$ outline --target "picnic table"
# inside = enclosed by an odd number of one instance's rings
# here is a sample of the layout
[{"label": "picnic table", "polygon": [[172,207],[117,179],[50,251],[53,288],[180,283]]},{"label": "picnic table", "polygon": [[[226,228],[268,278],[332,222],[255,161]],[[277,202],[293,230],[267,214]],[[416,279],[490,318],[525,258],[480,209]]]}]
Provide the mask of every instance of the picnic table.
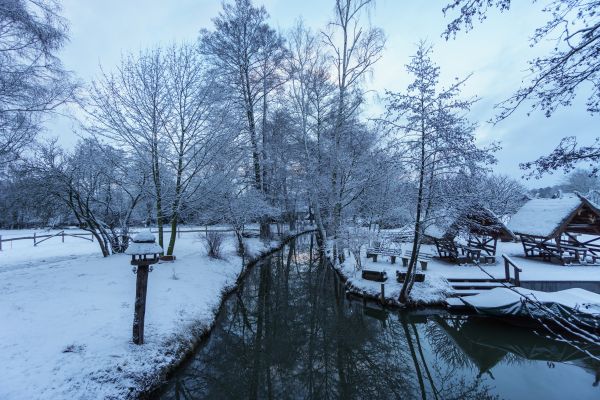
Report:
[{"label": "picnic table", "polygon": [[[525,235],[521,235],[521,239],[525,254],[528,257],[540,257],[544,260],[549,261],[554,257],[564,264],[571,264],[573,261],[582,262],[586,260],[588,255],[588,249],[584,246],[566,243],[556,243],[543,240],[535,240],[537,239]],[[594,262],[596,261],[596,257],[592,256]]]},{"label": "picnic table", "polygon": [[560,260],[564,263],[569,264],[574,260],[578,261],[585,260],[587,253],[587,249],[583,247],[561,244],[563,245],[558,245],[550,243],[545,243],[542,247],[542,257],[549,260],[552,257],[558,258]]},{"label": "picnic table", "polygon": [[481,256],[482,249],[481,248],[465,246],[461,245],[457,245],[457,247],[461,249],[461,253],[469,260],[472,262],[478,262]]}]

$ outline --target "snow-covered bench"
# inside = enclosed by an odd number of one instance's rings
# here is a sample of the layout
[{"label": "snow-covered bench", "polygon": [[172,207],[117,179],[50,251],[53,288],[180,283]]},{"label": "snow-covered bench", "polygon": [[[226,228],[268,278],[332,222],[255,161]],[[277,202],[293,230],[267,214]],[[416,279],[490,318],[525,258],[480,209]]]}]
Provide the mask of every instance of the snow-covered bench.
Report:
[{"label": "snow-covered bench", "polygon": [[399,249],[384,248],[380,246],[375,247],[367,248],[366,255],[367,258],[372,258],[373,262],[377,262],[378,256],[389,256],[393,265],[396,261],[396,257],[401,257],[402,255],[401,250]]},{"label": "snow-covered bench", "polygon": [[[416,260],[420,263],[422,271],[423,270],[427,270],[427,266],[429,261],[432,259],[433,255],[428,253],[421,252],[420,251]],[[403,266],[407,268],[409,261],[412,256],[412,251],[406,250],[403,255],[402,258]]]},{"label": "snow-covered bench", "polygon": [[373,270],[369,270],[363,269],[362,272],[362,278],[368,280],[380,282],[383,282],[387,280],[387,273],[384,271]]},{"label": "snow-covered bench", "polygon": [[[396,278],[397,282],[401,283],[405,281],[407,274],[408,273],[404,272],[396,271]],[[423,282],[425,278],[425,274],[421,273],[415,273],[414,277],[414,281],[417,282]]]}]

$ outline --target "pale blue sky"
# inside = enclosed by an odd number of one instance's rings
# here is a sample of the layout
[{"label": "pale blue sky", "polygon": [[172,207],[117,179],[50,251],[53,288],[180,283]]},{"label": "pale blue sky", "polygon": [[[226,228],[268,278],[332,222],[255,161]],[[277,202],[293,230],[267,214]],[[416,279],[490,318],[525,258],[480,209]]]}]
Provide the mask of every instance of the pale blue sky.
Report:
[{"label": "pale blue sky", "polygon": [[[403,69],[418,40],[426,39],[435,45],[434,59],[442,67],[442,80],[447,82],[457,76],[473,75],[466,89],[466,94],[478,94],[482,99],[473,110],[472,120],[480,122],[478,137],[482,144],[491,140],[502,141],[503,148],[497,155],[499,162],[495,168],[497,172],[519,177],[522,173],[517,164],[550,152],[564,135],[577,135],[584,143],[591,143],[598,134],[594,128],[598,117],[588,116],[583,107],[584,99],[581,95],[578,104],[569,109],[560,110],[549,120],[538,112],[527,118],[525,108],[498,125],[491,126],[485,122],[493,115],[492,105],[507,97],[518,85],[525,74],[527,60],[545,48],[531,49],[527,39],[545,19],[539,8],[522,3],[505,15],[491,14],[487,21],[468,34],[461,34],[457,39],[447,42],[440,37],[447,21],[440,12],[444,2],[416,0],[379,0],[370,14],[370,22],[384,29],[388,39],[384,57],[376,66],[368,86],[376,93],[382,93],[384,88],[400,92],[410,80]],[[64,16],[70,20],[71,39],[61,54],[66,67],[76,72],[83,81],[88,81],[98,75],[100,63],[108,71],[117,64],[122,53],[179,40],[195,40],[201,27],[211,27],[211,20],[221,8],[221,1],[215,0],[63,0]],[[333,0],[255,0],[255,4],[264,4],[270,14],[273,26],[283,31],[288,30],[299,16],[310,26],[317,30],[326,24],[332,14]],[[62,120],[49,123],[49,134],[62,137],[64,142],[73,142],[70,124]],[[528,187],[557,183],[562,179],[560,173],[539,181],[525,182]],[[370,110],[378,110],[374,96]],[[552,44],[543,44],[546,49]]]}]

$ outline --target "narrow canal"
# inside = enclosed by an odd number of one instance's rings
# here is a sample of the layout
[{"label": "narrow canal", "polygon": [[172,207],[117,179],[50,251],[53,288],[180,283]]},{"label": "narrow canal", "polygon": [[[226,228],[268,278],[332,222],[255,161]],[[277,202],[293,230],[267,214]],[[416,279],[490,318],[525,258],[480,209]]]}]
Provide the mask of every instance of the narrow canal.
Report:
[{"label": "narrow canal", "polygon": [[[299,239],[271,257],[258,264],[248,276],[242,288],[228,299],[215,328],[206,342],[197,352],[170,380],[156,398],[165,399],[404,399],[600,399],[600,364],[571,345],[540,337],[531,331],[485,319],[436,313],[384,311],[346,299],[335,274],[320,257],[313,239],[308,236]],[[599,348],[588,349],[595,354],[600,354]]]}]

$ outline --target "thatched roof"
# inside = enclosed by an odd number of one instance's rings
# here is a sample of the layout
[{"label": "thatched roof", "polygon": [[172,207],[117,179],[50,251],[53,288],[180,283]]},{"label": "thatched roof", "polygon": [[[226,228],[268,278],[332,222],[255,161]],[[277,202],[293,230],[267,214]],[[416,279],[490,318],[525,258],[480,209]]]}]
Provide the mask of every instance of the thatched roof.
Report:
[{"label": "thatched roof", "polygon": [[488,236],[499,238],[506,240],[511,240],[515,238],[514,234],[501,220],[493,211],[485,207],[476,207],[458,217],[454,224],[456,230],[461,230],[473,235]]},{"label": "thatched roof", "polygon": [[513,216],[508,225],[510,229],[519,234],[549,238],[554,238],[565,232],[570,232],[592,234],[600,234],[600,210],[591,202],[579,194],[553,199],[533,199],[528,202]]},{"label": "thatched roof", "polygon": [[455,238],[459,232],[465,232],[472,235],[489,236],[510,240],[515,238],[513,233],[500,219],[494,212],[485,207],[477,207],[464,212],[457,217],[448,227],[444,229],[437,225],[432,225],[426,228],[425,235],[436,239]]}]

